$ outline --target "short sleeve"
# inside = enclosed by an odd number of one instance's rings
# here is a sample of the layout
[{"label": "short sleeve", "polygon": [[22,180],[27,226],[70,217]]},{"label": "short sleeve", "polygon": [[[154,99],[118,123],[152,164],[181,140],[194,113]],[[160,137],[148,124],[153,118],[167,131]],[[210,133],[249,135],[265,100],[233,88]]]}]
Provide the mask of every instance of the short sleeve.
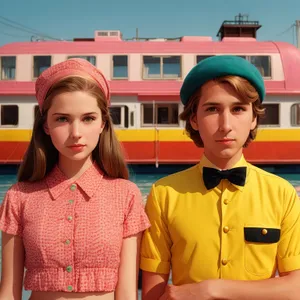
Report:
[{"label": "short sleeve", "polygon": [[16,187],[16,185],[13,185],[7,192],[0,207],[0,230],[9,234],[22,236],[21,212],[21,208],[20,210],[21,204],[18,195],[18,191]]},{"label": "short sleeve", "polygon": [[286,200],[285,209],[281,226],[281,235],[280,240],[278,246],[278,268],[280,273],[284,272],[288,272],[300,269],[300,205],[300,200],[294,188],[291,188],[286,194]]},{"label": "short sleeve", "polygon": [[125,238],[134,235],[147,229],[150,225],[147,215],[146,216],[144,205],[142,201],[142,196],[140,191],[136,185],[132,185],[132,187],[129,193],[129,199],[125,214],[125,218],[123,226],[123,237]]},{"label": "short sleeve", "polygon": [[148,198],[146,205],[146,212],[149,218],[151,224],[150,228],[146,230],[143,236],[141,247],[141,257],[140,268],[145,271],[164,274],[169,274],[170,270],[171,252],[172,241],[169,235],[167,223],[165,215],[163,210],[160,204],[158,203],[156,193],[155,186],[153,185]]}]

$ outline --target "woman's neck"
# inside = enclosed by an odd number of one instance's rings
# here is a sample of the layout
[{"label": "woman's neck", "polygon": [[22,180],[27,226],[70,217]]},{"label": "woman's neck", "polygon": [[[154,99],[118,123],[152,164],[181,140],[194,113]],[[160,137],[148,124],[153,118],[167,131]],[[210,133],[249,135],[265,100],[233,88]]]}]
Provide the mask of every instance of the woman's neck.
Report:
[{"label": "woman's neck", "polygon": [[93,164],[91,156],[86,158],[86,159],[78,161],[74,160],[71,160],[65,157],[59,157],[58,166],[59,168],[64,174],[67,178],[75,180],[77,179]]}]

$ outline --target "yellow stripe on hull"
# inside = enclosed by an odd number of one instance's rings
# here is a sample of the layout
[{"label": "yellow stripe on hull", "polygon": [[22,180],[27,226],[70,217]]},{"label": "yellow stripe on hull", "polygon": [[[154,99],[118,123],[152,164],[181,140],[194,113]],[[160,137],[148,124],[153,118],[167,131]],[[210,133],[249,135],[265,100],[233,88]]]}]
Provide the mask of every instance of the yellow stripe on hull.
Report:
[{"label": "yellow stripe on hull", "polygon": [[[187,142],[191,141],[183,129],[150,129],[144,128],[146,129],[116,129],[116,133],[120,141],[127,142],[133,142],[137,141],[144,142],[149,142],[157,140],[164,142]],[[273,141],[300,141],[300,128],[291,129],[269,128],[260,128],[257,135],[256,141],[272,142]],[[6,141],[11,142],[17,141],[26,142],[30,141],[31,135],[31,130],[27,129],[5,129],[1,128],[0,131],[0,141],[2,142]]]}]

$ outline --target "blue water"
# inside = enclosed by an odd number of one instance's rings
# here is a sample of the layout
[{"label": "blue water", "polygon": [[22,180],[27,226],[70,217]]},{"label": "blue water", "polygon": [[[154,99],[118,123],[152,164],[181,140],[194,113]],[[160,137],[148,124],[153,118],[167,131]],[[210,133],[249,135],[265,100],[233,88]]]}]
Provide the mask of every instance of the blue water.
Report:
[{"label": "blue water", "polygon": [[[188,167],[183,165],[177,166],[163,166],[157,169],[151,166],[141,166],[135,166],[130,169],[131,174],[130,179],[137,184],[141,191],[144,197],[146,197],[150,189],[152,183],[153,183],[160,178],[170,174]],[[16,182],[16,167],[7,167],[3,168],[0,168],[0,204],[4,196],[9,187]],[[295,167],[284,168],[264,167],[268,171],[274,173],[284,178],[288,181],[295,186],[300,186],[300,171],[299,166]],[[22,300],[28,300],[30,294],[28,291],[24,291]],[[1,236],[0,239],[1,242]]]}]

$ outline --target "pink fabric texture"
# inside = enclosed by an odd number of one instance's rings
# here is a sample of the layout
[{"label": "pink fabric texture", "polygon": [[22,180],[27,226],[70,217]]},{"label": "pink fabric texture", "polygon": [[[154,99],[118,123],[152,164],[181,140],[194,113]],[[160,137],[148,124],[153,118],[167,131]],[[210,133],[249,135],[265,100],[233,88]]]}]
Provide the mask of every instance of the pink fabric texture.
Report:
[{"label": "pink fabric texture", "polygon": [[120,255],[123,239],[143,231],[150,226],[148,219],[144,211],[141,193],[135,184],[127,180],[121,179],[111,179],[104,176],[97,166],[93,165],[76,181],[72,182],[65,177],[58,167],[54,168],[49,175],[39,182],[35,183],[18,183],[12,186],[6,194],[0,209],[0,230],[10,234],[21,236],[25,247],[25,264],[26,272],[24,285],[26,290],[43,291],[86,292],[115,290],[118,278],[118,270],[120,262]]},{"label": "pink fabric texture", "polygon": [[85,59],[77,58],[72,58],[60,63],[54,65],[44,71],[38,78],[35,85],[36,97],[41,111],[42,106],[48,91],[53,84],[57,82],[61,79],[72,75],[76,76],[80,76],[89,77],[96,81],[104,94],[109,104],[110,98],[110,92],[109,85],[106,79],[100,70],[99,70]]}]

